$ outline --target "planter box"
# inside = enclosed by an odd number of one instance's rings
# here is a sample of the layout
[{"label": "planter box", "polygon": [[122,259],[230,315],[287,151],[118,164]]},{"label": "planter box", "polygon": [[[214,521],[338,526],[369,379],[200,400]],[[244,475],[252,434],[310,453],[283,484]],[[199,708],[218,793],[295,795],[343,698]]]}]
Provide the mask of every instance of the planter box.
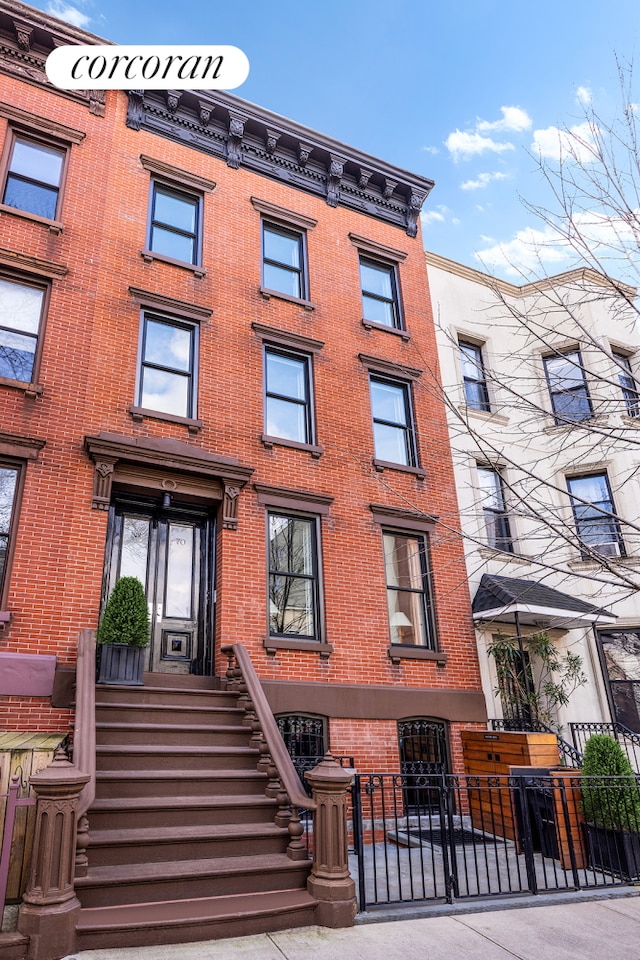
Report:
[{"label": "planter box", "polygon": [[102,644],[100,650],[100,666],[98,684],[135,685],[142,685],[142,678],[146,649],[145,647],[134,647],[127,644]]},{"label": "planter box", "polygon": [[618,876],[627,880],[633,880],[640,879],[640,833],[623,830],[615,830],[586,823],[585,828],[590,866]]}]

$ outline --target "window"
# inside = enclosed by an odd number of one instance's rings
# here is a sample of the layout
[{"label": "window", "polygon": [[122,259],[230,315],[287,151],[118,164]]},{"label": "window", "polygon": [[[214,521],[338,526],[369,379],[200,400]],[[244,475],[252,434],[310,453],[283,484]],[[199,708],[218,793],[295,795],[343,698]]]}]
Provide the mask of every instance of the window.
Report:
[{"label": "window", "polygon": [[557,424],[586,419],[593,415],[580,353],[578,350],[544,359],[545,371],[555,420]]},{"label": "window", "polygon": [[370,376],[370,391],[373,422],[375,458],[386,462],[409,466],[416,466],[416,454],[409,387],[407,383]]},{"label": "window", "polygon": [[11,207],[28,212],[47,219],[54,220],[57,212],[60,188],[66,151],[20,135],[14,135],[3,197],[3,203]]},{"label": "window", "polygon": [[280,438],[304,444],[313,444],[312,435],[310,357],[272,347],[265,347],[265,429],[267,436]]},{"label": "window", "polygon": [[386,264],[361,256],[359,260],[364,320],[374,324],[379,324],[387,327],[400,329],[401,323],[396,273],[395,266]]},{"label": "window", "polygon": [[11,538],[15,528],[15,512],[17,490],[20,473],[19,468],[0,463],[0,609],[2,605],[2,601],[5,595],[6,575]]},{"label": "window", "polygon": [[481,350],[480,346],[465,342],[459,341],[460,356],[462,367],[466,405],[471,408],[482,411],[490,411],[490,404]]},{"label": "window", "polygon": [[613,351],[612,354],[617,365],[617,371],[618,379],[624,399],[626,407],[626,414],[631,417],[636,417],[640,416],[640,393],[639,395],[637,384],[632,372],[630,358],[626,355]]},{"label": "window", "polygon": [[200,264],[201,211],[202,198],[181,191],[152,180],[149,246],[151,251],[184,263]]},{"label": "window", "polygon": [[436,641],[427,546],[427,535],[420,535],[383,531],[383,539],[391,645],[409,645],[436,650]]},{"label": "window", "polygon": [[306,299],[308,295],[304,264],[304,234],[262,220],[263,268],[263,288],[299,299]]},{"label": "window", "polygon": [[607,473],[600,473],[587,476],[568,478],[567,482],[578,535],[585,548],[583,556],[588,557],[591,552],[608,557],[624,556],[625,552],[621,534],[619,521],[616,515]]},{"label": "window", "polygon": [[0,277],[0,377],[28,383],[33,382],[36,353],[45,296],[45,288],[38,286],[19,282]]},{"label": "window", "polygon": [[316,519],[268,512],[269,630],[271,635],[314,640],[320,640],[319,613],[318,532]]},{"label": "window", "polygon": [[149,314],[143,315],[138,395],[139,407],[183,418],[195,417],[195,384],[197,364],[197,326]]},{"label": "window", "polygon": [[510,526],[505,504],[502,478],[497,470],[486,467],[478,467],[478,477],[482,501],[482,507],[488,544],[492,548],[508,552],[513,552],[513,542],[511,537]]}]

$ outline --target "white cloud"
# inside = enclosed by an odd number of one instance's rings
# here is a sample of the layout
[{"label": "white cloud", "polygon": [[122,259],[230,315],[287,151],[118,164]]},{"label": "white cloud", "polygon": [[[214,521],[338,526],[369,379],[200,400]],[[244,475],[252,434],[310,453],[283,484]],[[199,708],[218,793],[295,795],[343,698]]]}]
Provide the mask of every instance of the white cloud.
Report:
[{"label": "white cloud", "polygon": [[476,132],[456,130],[447,137],[445,144],[456,162],[461,158],[466,158],[487,152],[500,153],[516,149],[511,142],[501,143],[497,142]]},{"label": "white cloud", "polygon": [[521,132],[531,128],[532,124],[532,120],[526,112],[519,107],[503,107],[500,108],[503,115],[501,120],[491,122],[489,121],[479,120],[476,125],[476,130],[480,132],[499,132],[506,131]]},{"label": "white cloud", "polygon": [[590,88],[583,86],[579,86],[576,91],[576,99],[578,103],[585,106],[591,104],[592,96]]},{"label": "white cloud", "polygon": [[498,171],[488,173],[479,173],[477,180],[467,180],[459,186],[463,190],[475,190],[485,188],[493,181],[508,179],[508,174]]},{"label": "white cloud", "polygon": [[511,241],[504,243],[498,243],[476,252],[474,256],[484,268],[501,269],[508,275],[522,279],[530,274],[543,272],[547,268],[554,272],[569,259],[570,253],[557,234],[550,226],[540,230],[528,227],[517,233]]},{"label": "white cloud", "polygon": [[84,29],[90,24],[91,18],[76,7],[61,0],[52,0],[47,8],[48,13],[61,19],[79,28]]},{"label": "white cloud", "polygon": [[598,131],[593,125],[586,121],[566,130],[554,126],[534,131],[531,149],[542,157],[557,161],[562,160],[573,160],[579,163],[584,163],[594,158],[594,136]]},{"label": "white cloud", "polygon": [[[421,221],[424,226],[434,223],[445,223],[450,212],[449,208],[444,205],[437,205],[435,209],[423,211],[421,214]],[[459,222],[452,218],[451,222],[455,223]]]},{"label": "white cloud", "polygon": [[433,155],[439,154],[440,152],[439,148],[435,146],[426,146],[422,148],[423,151]]}]

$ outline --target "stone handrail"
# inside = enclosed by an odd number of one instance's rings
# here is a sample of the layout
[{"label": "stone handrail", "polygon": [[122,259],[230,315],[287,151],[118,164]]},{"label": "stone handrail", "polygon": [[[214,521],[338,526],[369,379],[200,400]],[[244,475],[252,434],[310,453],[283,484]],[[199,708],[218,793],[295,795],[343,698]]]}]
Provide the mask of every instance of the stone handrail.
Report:
[{"label": "stone handrail", "polygon": [[222,653],[229,657],[230,662],[235,656],[236,667],[246,688],[269,751],[283,787],[292,806],[312,810],[316,810],[316,802],[308,796],[304,790],[276,723],[275,719],[252,663],[246,648],[240,644],[233,644],[222,647]]},{"label": "stone handrail", "polygon": [[84,629],[79,633],[76,672],[76,692],[75,697],[76,709],[74,735],[73,762],[81,773],[89,776],[89,780],[81,792],[78,805],[78,816],[85,814],[92,804],[95,796],[96,751],[95,702],[96,645],[94,632],[89,629]]}]

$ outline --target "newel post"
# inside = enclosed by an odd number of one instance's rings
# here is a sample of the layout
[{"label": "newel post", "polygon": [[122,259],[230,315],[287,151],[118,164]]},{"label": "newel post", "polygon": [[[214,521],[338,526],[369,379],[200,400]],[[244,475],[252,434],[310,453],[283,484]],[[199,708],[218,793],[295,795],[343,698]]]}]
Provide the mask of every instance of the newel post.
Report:
[{"label": "newel post", "polygon": [[328,752],[321,762],[304,775],[313,788],[313,797],[317,806],[313,816],[313,862],[310,876],[307,883],[309,893],[319,901],[316,910],[316,924],[333,928],[352,926],[356,911],[355,883],[350,875],[348,863],[347,793],[355,771],[342,768]]},{"label": "newel post", "polygon": [[29,960],[55,960],[72,952],[75,947],[75,928],[80,906],[74,890],[74,874],[76,847],[77,813],[79,795],[89,778],[69,762],[61,749],[47,768],[30,779],[37,797],[36,820],[29,880],[19,911],[18,930],[29,938]]}]

